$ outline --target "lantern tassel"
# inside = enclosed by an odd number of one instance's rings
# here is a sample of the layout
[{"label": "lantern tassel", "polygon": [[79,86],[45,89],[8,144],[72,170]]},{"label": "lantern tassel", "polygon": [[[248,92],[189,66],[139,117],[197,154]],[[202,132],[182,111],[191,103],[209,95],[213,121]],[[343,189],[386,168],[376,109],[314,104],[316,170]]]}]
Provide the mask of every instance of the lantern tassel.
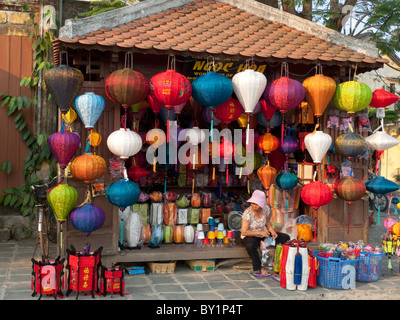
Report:
[{"label": "lantern tassel", "polygon": [[376,225],[380,225],[380,218],[381,208],[379,204],[378,208],[377,217]]},{"label": "lantern tassel", "polygon": [[349,234],[350,223],[351,209],[351,203],[348,203],[348,208],[349,206],[348,213],[348,223],[347,234]]},{"label": "lantern tassel", "polygon": [[249,143],[249,137],[250,121],[250,116],[248,113],[247,118],[248,122],[247,123],[246,138],[246,147]]},{"label": "lantern tassel", "polygon": [[229,174],[229,165],[227,165],[226,174],[226,183],[228,186]]},{"label": "lantern tassel", "polygon": [[211,125],[210,138],[210,142],[213,142],[213,122],[214,112],[211,112]]},{"label": "lantern tassel", "polygon": [[213,180],[215,180],[215,165],[213,165],[212,179]]},{"label": "lantern tassel", "polygon": [[156,172],[156,158],[154,155],[153,164],[153,172]]},{"label": "lantern tassel", "polygon": [[243,167],[240,167],[239,179],[241,179],[242,175],[242,173]]},{"label": "lantern tassel", "polygon": [[170,129],[170,125],[169,116],[170,110],[168,107],[167,114],[167,118],[168,116],[167,121],[167,144],[169,141],[169,135]]},{"label": "lantern tassel", "polygon": [[[193,175],[192,184],[192,194],[194,194],[195,179],[195,176],[194,176]],[[195,172],[194,174],[195,175]]]},{"label": "lantern tassel", "polygon": [[120,236],[120,243],[122,247],[123,244],[123,219],[121,219],[121,223]]}]

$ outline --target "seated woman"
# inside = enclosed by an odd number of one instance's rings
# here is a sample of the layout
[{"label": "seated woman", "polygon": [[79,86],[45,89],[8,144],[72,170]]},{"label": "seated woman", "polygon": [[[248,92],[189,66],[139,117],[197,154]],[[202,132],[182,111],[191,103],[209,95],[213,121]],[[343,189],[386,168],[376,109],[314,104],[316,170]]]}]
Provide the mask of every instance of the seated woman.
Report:
[{"label": "seated woman", "polygon": [[242,219],[241,235],[242,241],[252,261],[254,275],[267,275],[267,271],[262,266],[258,250],[260,246],[260,242],[269,237],[275,238],[275,244],[282,244],[290,240],[290,236],[283,233],[277,233],[273,228],[271,224],[271,210],[266,201],[266,196],[264,192],[260,190],[255,190],[249,200],[250,206],[243,212]]}]

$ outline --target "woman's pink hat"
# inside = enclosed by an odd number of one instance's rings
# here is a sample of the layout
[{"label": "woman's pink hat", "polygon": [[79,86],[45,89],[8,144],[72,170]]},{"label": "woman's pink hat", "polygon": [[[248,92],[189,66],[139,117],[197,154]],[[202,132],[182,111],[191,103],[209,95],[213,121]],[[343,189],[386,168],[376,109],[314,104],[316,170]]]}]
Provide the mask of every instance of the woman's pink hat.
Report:
[{"label": "woman's pink hat", "polygon": [[253,203],[254,203],[258,205],[263,209],[266,209],[266,196],[264,192],[260,190],[255,190],[252,195],[251,198],[246,202]]}]

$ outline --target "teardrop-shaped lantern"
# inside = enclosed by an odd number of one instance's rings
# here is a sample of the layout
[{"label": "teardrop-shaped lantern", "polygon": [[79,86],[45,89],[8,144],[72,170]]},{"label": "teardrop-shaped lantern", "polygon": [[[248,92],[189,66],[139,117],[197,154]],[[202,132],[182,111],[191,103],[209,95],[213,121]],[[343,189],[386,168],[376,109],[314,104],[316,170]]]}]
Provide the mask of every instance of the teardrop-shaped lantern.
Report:
[{"label": "teardrop-shaped lantern", "polygon": [[72,105],[75,98],[78,94],[83,84],[84,77],[81,71],[75,68],[71,67],[67,65],[61,65],[45,72],[44,76],[44,80],[47,88],[51,94],[62,113],[67,113]]},{"label": "teardrop-shaped lantern", "polygon": [[350,114],[360,111],[366,108],[370,104],[372,97],[372,92],[368,85],[355,81],[348,81],[337,85],[335,93],[333,97],[333,101],[337,108]]},{"label": "teardrop-shaped lantern", "polygon": [[271,120],[272,117],[277,110],[273,107],[269,105],[266,103],[265,99],[261,99],[259,102],[261,106],[261,111],[267,121]]},{"label": "teardrop-shaped lantern", "polygon": [[400,189],[398,184],[387,179],[381,176],[377,176],[365,182],[366,188],[368,191],[373,193],[378,196],[382,196],[386,194],[394,192]]},{"label": "teardrop-shaped lantern", "polygon": [[78,96],[75,100],[75,108],[86,129],[93,129],[103,111],[105,107],[105,102],[102,96],[97,95],[93,92],[86,92],[85,94]]},{"label": "teardrop-shaped lantern", "polygon": [[322,74],[317,74],[308,78],[303,81],[303,85],[306,91],[305,94],[305,98],[309,103],[314,112],[314,116],[321,117],[326,109],[334,94],[336,90],[336,84],[335,80],[330,77],[326,76]]},{"label": "teardrop-shaped lantern", "polygon": [[129,68],[122,68],[124,69],[117,70],[111,73],[107,78],[105,84],[105,90],[107,95],[109,99],[121,105],[125,108],[128,108],[129,106],[140,102],[146,98],[149,92],[149,83],[145,76],[139,72],[133,70]]},{"label": "teardrop-shaped lantern", "polygon": [[127,174],[129,179],[133,181],[138,182],[141,178],[146,177],[150,174],[150,171],[143,168],[139,166],[135,165],[128,169],[127,170]]},{"label": "teardrop-shaped lantern", "polygon": [[277,149],[278,149],[279,145],[279,139],[271,134],[272,133],[267,133],[259,137],[258,144],[259,148],[268,154]]},{"label": "teardrop-shaped lantern", "polygon": [[279,148],[284,154],[288,155],[294,152],[298,149],[299,145],[298,141],[293,136],[289,135],[284,137],[282,143]]},{"label": "teardrop-shaped lantern", "polygon": [[305,89],[302,84],[298,81],[287,77],[280,77],[280,78],[273,81],[273,82],[266,86],[263,96],[267,104],[271,105],[282,113],[286,113],[287,111],[299,106],[304,99],[305,95]]},{"label": "teardrop-shaped lantern", "polygon": [[120,158],[125,160],[139,152],[142,147],[142,139],[138,133],[129,129],[120,128],[120,129],[115,131],[110,134],[107,140],[107,145],[110,151],[115,155],[119,156]]},{"label": "teardrop-shaped lantern", "polygon": [[237,120],[243,112],[243,108],[239,101],[235,99],[231,98],[230,97],[227,101],[222,104],[218,105],[215,110],[215,115],[218,119],[227,124]]},{"label": "teardrop-shaped lantern", "polygon": [[195,101],[204,106],[212,109],[228,100],[232,96],[233,88],[231,80],[227,77],[223,75],[217,73],[213,71],[210,71],[205,74],[195,79],[192,83],[192,96]]},{"label": "teardrop-shaped lantern", "polygon": [[86,235],[90,235],[94,231],[102,227],[104,223],[105,219],[105,213],[103,209],[97,206],[90,203],[85,203],[85,204],[72,210],[69,216],[69,220],[72,226],[82,232]]},{"label": "teardrop-shaped lantern", "polygon": [[332,140],[331,136],[321,131],[316,131],[305,136],[304,141],[305,146],[307,149],[314,163],[321,163],[324,157],[328,151],[332,144]]},{"label": "teardrop-shaped lantern", "polygon": [[75,206],[78,199],[78,193],[76,189],[72,187],[67,184],[60,184],[55,187],[51,189],[47,195],[47,200],[56,217],[58,221],[63,222],[68,218],[68,216]]},{"label": "teardrop-shaped lantern", "polygon": [[372,94],[372,98],[370,104],[368,104],[372,107],[377,108],[385,108],[390,105],[398,101],[400,97],[397,95],[383,89],[376,89]]},{"label": "teardrop-shaped lantern", "polygon": [[157,114],[159,113],[162,106],[163,106],[156,98],[151,95],[148,95],[147,97],[147,101],[148,101],[152,110],[155,114]]},{"label": "teardrop-shaped lantern", "polygon": [[83,181],[87,184],[89,184],[93,181],[101,177],[105,174],[107,168],[106,161],[100,156],[94,154],[86,153],[82,155],[75,158],[71,163],[70,167],[71,173],[74,177]]},{"label": "teardrop-shaped lantern", "polygon": [[56,159],[59,164],[60,168],[64,169],[67,167],[69,162],[72,158],[79,147],[81,142],[79,135],[66,130],[67,131],[53,133],[48,139],[48,143],[51,151],[53,155]]},{"label": "teardrop-shaped lantern", "polygon": [[263,185],[266,191],[268,191],[271,185],[275,179],[277,175],[277,170],[273,167],[272,167],[268,164],[267,164],[257,170],[257,174]]},{"label": "teardrop-shaped lantern", "polygon": [[106,190],[106,197],[109,202],[122,210],[124,210],[126,207],[134,205],[138,201],[140,194],[140,189],[138,185],[134,182],[126,179],[121,179],[114,182],[109,185]]},{"label": "teardrop-shaped lantern", "polygon": [[344,134],[340,135],[335,141],[335,149],[341,154],[346,157],[356,157],[365,153],[367,145],[365,139],[360,135],[353,132],[351,132]]},{"label": "teardrop-shaped lantern", "polygon": [[332,201],[333,197],[332,191],[330,187],[320,181],[313,181],[303,186],[301,193],[301,197],[304,203],[316,209],[320,207],[328,204]]},{"label": "teardrop-shaped lantern", "polygon": [[286,172],[281,172],[276,178],[276,183],[278,187],[284,190],[288,190],[292,189],[297,186],[298,182],[298,178],[294,173]]}]

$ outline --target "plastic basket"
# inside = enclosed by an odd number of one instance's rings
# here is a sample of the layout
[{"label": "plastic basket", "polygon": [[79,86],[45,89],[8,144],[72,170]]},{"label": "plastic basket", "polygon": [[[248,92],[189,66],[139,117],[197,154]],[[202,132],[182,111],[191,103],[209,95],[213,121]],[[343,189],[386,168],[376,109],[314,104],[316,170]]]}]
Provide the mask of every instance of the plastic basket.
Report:
[{"label": "plastic basket", "polygon": [[364,282],[373,282],[378,280],[381,274],[382,264],[382,260],[385,253],[377,254],[373,254],[366,252],[361,252],[360,254],[359,261],[357,269],[357,281]]},{"label": "plastic basket", "polygon": [[357,269],[357,263],[359,262],[359,258],[354,260],[342,260],[338,258],[328,257],[330,258],[324,258],[319,256],[319,251],[315,251],[313,255],[317,258],[319,265],[319,273],[317,277],[317,285],[327,288],[334,289],[338,289],[342,290],[355,288],[356,275]]}]

